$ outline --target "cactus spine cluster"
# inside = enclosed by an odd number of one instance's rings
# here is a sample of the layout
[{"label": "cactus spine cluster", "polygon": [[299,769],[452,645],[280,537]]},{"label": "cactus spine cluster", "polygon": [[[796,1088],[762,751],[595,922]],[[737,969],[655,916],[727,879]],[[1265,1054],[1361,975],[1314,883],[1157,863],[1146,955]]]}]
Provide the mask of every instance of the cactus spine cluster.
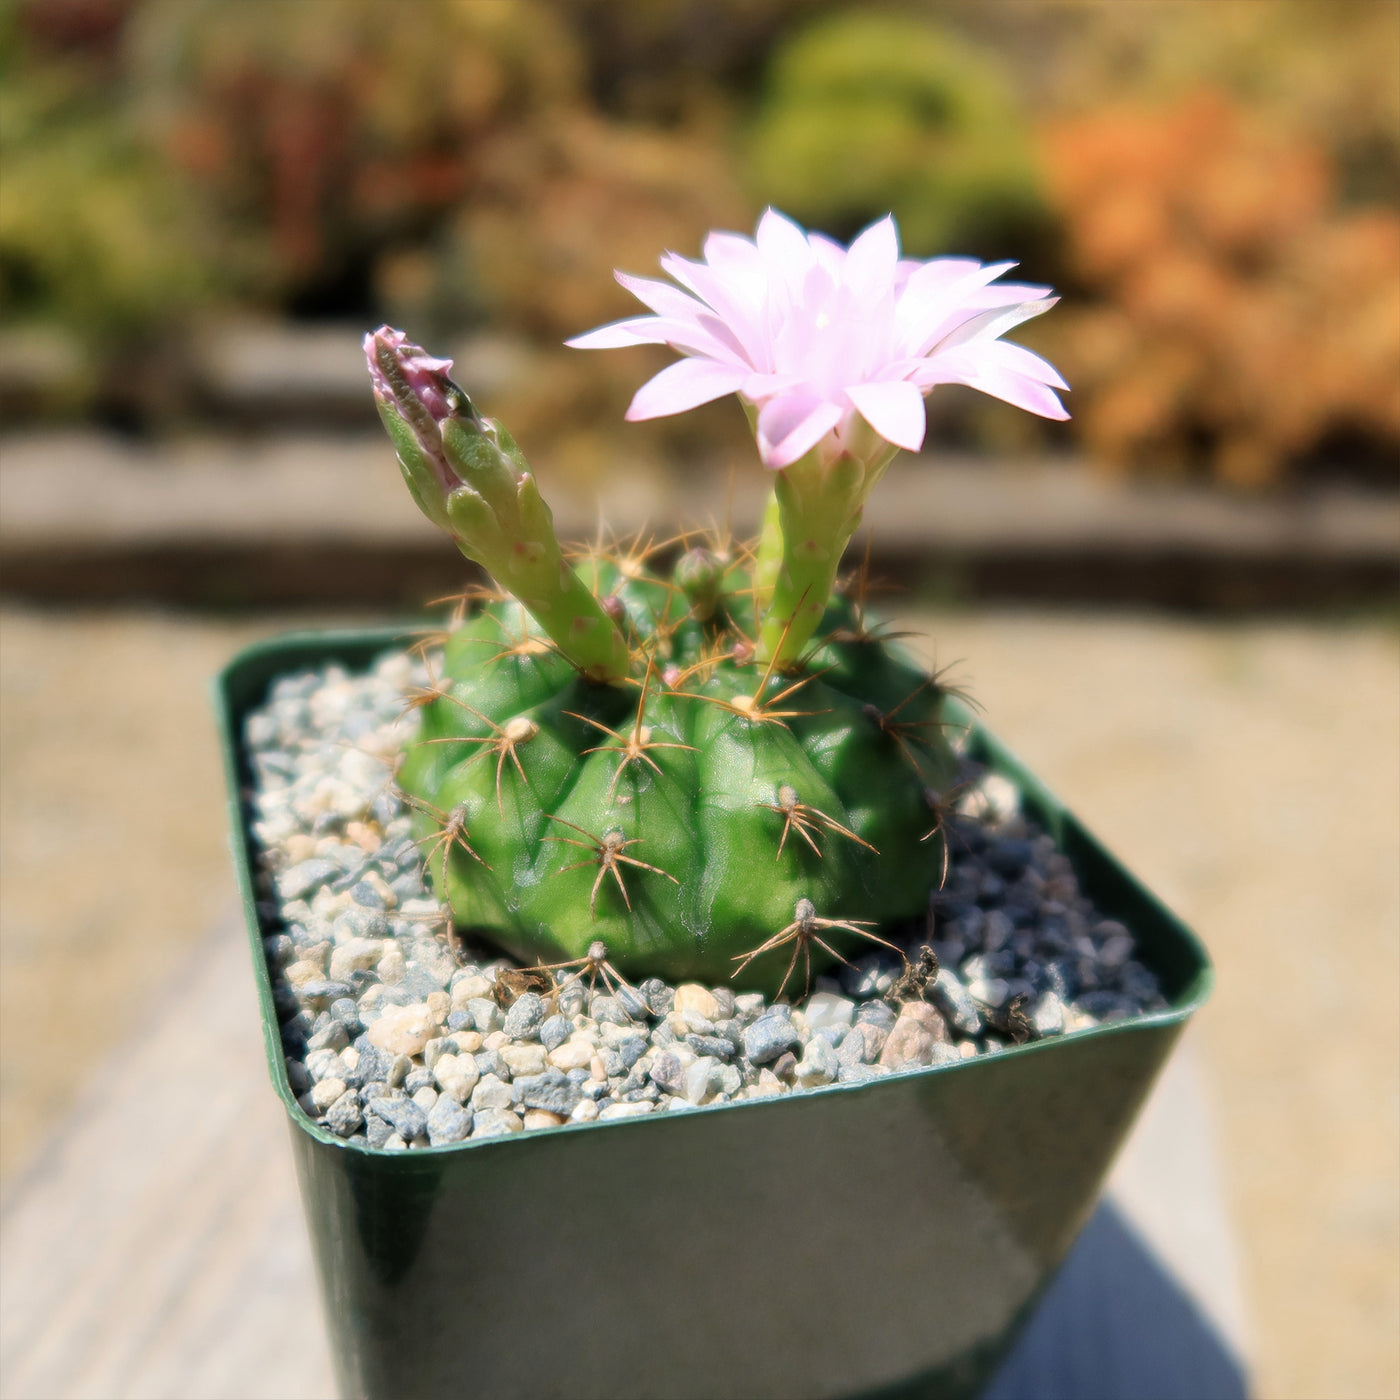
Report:
[{"label": "cactus spine cluster", "polygon": [[920,916],[939,867],[940,804],[955,776],[939,685],[867,628],[860,601],[829,592],[869,483],[885,463],[812,460],[784,473],[757,550],[684,540],[673,568],[653,569],[651,550],[591,550],[567,559],[521,452],[502,427],[481,416],[440,365],[387,329],[367,341],[377,400],[413,497],[497,583],[445,638],[433,683],[418,697],[423,726],[397,777],[421,821],[430,877],[460,926],[484,934],[529,963],[583,960],[598,940],[623,976],[724,981],[772,990],[801,955],[815,966],[899,920]]}]

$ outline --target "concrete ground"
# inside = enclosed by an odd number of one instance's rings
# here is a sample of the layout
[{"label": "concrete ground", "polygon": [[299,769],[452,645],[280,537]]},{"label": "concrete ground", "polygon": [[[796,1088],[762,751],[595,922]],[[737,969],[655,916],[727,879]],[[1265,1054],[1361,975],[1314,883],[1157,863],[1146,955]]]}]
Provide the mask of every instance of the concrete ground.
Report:
[{"label": "concrete ground", "polygon": [[[917,615],[931,660],[951,663],[986,706],[988,722],[1152,886],[1199,930],[1218,962],[1219,990],[1198,1026],[1254,1321],[1256,1390],[1265,1397],[1376,1397],[1400,1394],[1396,1320],[1400,1305],[1400,1076],[1397,1064],[1400,902],[1400,638],[1392,624],[1196,623],[1139,616],[1089,617],[975,610]],[[229,621],[135,613],[43,613],[9,607],[0,617],[0,1172],[11,1182],[108,1049],[136,1027],[184,953],[233,898],[207,678],[240,643],[289,626],[288,618]]]}]

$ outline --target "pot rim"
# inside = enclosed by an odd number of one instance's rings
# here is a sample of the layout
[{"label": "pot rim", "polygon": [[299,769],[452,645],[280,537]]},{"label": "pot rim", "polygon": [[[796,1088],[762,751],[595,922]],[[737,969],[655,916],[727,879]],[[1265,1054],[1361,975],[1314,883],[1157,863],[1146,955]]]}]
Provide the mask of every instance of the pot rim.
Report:
[{"label": "pot rim", "polygon": [[[299,1105],[288,1078],[263,939],[269,935],[260,916],[254,882],[255,852],[244,795],[252,783],[241,734],[246,711],[260,703],[271,680],[296,666],[337,662],[351,669],[362,668],[377,655],[437,627],[420,619],[395,626],[295,630],[241,647],[218,673],[211,687],[220,735],[235,873],[251,950],[266,1054],[272,1084],[295,1128],[322,1145],[384,1161],[417,1161],[470,1150],[508,1149],[518,1141],[594,1129],[643,1129],[670,1116],[649,1114],[603,1122],[576,1123],[399,1152],[373,1147],[366,1141],[344,1139],[314,1123]],[[1170,941],[1175,941],[1179,984],[1167,1009],[999,1049],[994,1058],[1052,1053],[1061,1044],[1181,1024],[1207,1002],[1216,978],[1207,952],[1197,935],[1093,836],[1019,758],[981,725],[969,708],[950,698],[955,718],[969,730],[969,747],[995,772],[1014,783],[1030,814],[1055,837],[1058,848],[1064,849],[1066,835],[1116,873],[1125,892],[1147,904]],[[804,1103],[820,1104],[830,1094],[875,1093],[915,1075],[974,1073],[989,1057],[980,1055],[966,1060],[895,1071],[871,1080],[804,1089],[801,1093],[735,1101],[682,1113],[711,1109],[787,1112]]]}]

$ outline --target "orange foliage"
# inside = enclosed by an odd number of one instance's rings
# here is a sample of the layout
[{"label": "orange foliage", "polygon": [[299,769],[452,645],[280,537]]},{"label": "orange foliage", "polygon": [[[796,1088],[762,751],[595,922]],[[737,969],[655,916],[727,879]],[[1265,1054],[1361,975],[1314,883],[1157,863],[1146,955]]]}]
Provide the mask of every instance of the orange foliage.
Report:
[{"label": "orange foliage", "polygon": [[1320,147],[1268,127],[1219,95],[1202,94],[1160,113],[1106,110],[1054,125],[1043,135],[1049,181],[1066,230],[1072,270],[1090,297],[1059,320],[1053,352],[1074,387],[1073,411],[1093,455],[1116,467],[1171,469],[1203,465],[1230,484],[1252,486],[1276,479],[1300,458],[1339,433],[1385,443],[1400,440],[1400,216],[1389,210],[1338,210],[1330,161]]}]

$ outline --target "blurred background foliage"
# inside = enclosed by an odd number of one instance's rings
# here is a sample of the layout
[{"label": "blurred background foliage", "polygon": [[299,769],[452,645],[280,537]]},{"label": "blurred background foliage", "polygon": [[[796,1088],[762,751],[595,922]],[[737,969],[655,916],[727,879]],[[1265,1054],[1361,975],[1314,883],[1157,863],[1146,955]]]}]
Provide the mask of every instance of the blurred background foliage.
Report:
[{"label": "blurred background foliage", "polygon": [[952,389],[930,401],[936,439],[984,449],[1080,449],[1110,470],[1207,476],[1241,489],[1342,471],[1392,483],[1400,412],[1400,12],[1391,0],[1004,0],[909,0],[877,6],[824,0],[453,0],[0,0],[0,389],[10,418],[96,416],[154,430],[199,416],[198,340],[211,327],[255,319],[403,324],[415,337],[459,350],[484,398],[567,471],[593,475],[619,448],[685,465],[712,461],[747,437],[730,404],[636,428],[620,427],[629,393],[665,352],[586,356],[561,349],[564,337],[631,310],[611,268],[651,273],[663,248],[694,254],[708,227],[748,228],[766,202],[843,237],[893,209],[910,253],[1020,257],[1026,277],[1055,282],[1067,303],[1021,337],[1058,360],[1074,387],[1071,424],[1049,428]]}]

